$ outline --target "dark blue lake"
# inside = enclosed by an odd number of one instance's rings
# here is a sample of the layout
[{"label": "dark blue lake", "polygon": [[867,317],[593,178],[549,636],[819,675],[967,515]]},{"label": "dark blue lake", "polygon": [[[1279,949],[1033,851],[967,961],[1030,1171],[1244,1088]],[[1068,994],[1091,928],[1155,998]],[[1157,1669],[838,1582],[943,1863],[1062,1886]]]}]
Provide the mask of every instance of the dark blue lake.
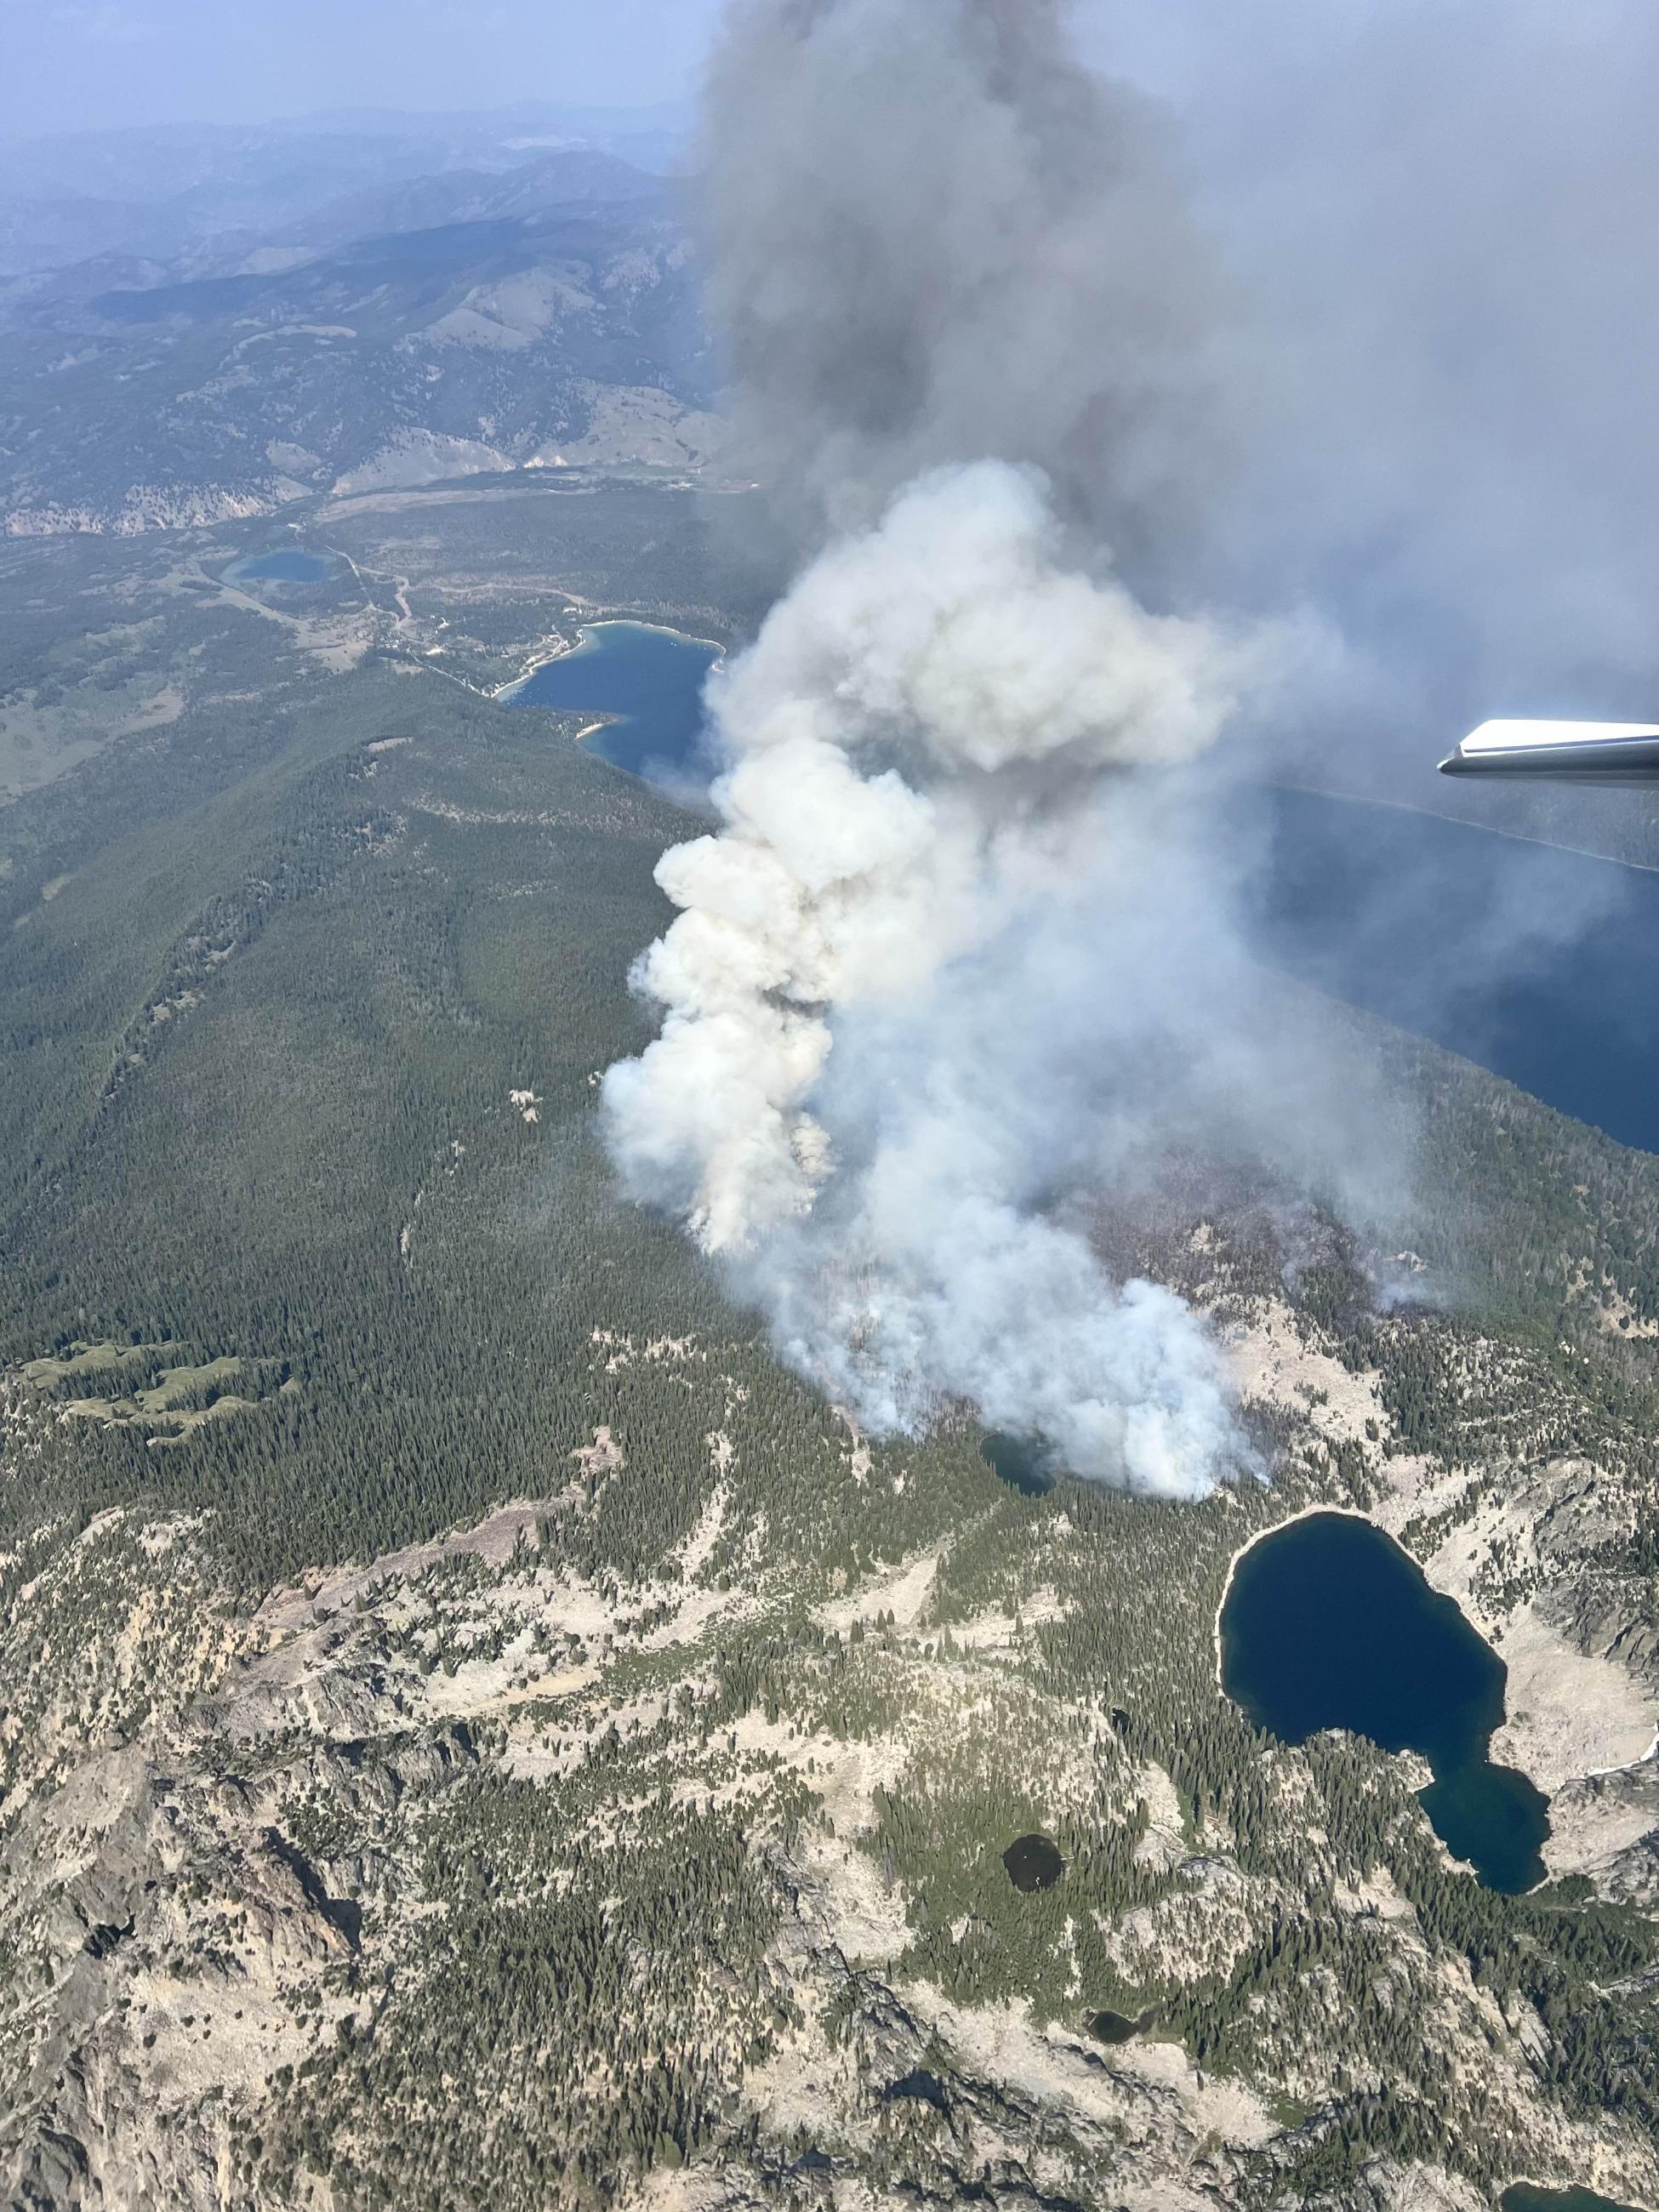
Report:
[{"label": "dark blue lake", "polygon": [[1632,1146],[1659,1149],[1659,873],[1459,823],[1423,811],[1279,789],[1266,794],[1269,833],[1265,862],[1253,890],[1255,939],[1263,955],[1315,984],[1468,1057],[1565,1112]]},{"label": "dark blue lake", "polygon": [[583,629],[580,647],[536,671],[507,697],[514,707],[537,707],[611,717],[584,742],[618,768],[661,781],[691,769],[702,724],[702,690],[708,672],[721,657],[719,647],[633,622],[607,622]]},{"label": "dark blue lake", "polygon": [[1364,1735],[1392,1753],[1412,1748],[1428,1760],[1434,1779],[1419,1796],[1432,1826],[1454,1856],[1469,1863],[1487,1887],[1516,1894],[1543,1879],[1540,1850],[1547,1832],[1547,1800],[1524,1776],[1488,1760],[1490,1736],[1504,1720],[1506,1668],[1450,1599],[1432,1590],[1411,1557],[1379,1528],[1352,1515],[1322,1511],[1288,1523],[1254,1545],[1237,1560],[1219,1621],[1222,1687],[1256,1724],[1291,1744],[1331,1728]]},{"label": "dark blue lake", "polygon": [[237,560],[225,571],[226,580],[234,584],[255,581],[289,583],[309,583],[328,580],[340,566],[335,556],[296,547],[285,547]]}]

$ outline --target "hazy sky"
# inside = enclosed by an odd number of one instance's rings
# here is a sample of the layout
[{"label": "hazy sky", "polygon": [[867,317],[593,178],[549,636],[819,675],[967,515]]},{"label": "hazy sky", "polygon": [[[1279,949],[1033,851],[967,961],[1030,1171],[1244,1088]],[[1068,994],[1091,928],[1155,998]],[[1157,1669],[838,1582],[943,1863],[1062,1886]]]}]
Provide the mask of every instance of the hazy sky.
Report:
[{"label": "hazy sky", "polygon": [[[254,122],[335,108],[489,109],[527,101],[636,106],[690,97],[721,0],[0,0],[0,138],[177,121]],[[1086,51],[1156,80],[1182,38],[1167,34],[1166,4],[1107,9],[1104,0],[1081,0],[1078,21]]]},{"label": "hazy sky", "polygon": [[635,106],[688,94],[719,0],[0,0],[0,132],[11,138],[68,130],[187,120],[244,123],[335,107],[489,108],[528,100]]}]

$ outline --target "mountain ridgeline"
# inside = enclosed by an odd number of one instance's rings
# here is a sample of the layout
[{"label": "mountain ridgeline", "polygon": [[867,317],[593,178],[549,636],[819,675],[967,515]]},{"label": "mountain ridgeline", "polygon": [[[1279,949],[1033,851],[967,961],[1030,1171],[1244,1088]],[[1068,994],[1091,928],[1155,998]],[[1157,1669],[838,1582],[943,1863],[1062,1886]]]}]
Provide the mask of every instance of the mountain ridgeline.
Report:
[{"label": "mountain ridgeline", "polygon": [[356,190],[300,195],[291,177],[267,180],[264,222],[152,252],[139,213],[129,224],[136,251],[106,252],[0,282],[0,371],[9,397],[0,434],[0,532],[133,532],[268,513],[317,491],[392,490],[484,472],[603,464],[684,473],[717,450],[716,384],[674,184],[592,146],[495,155],[497,164],[403,178],[362,161]]}]

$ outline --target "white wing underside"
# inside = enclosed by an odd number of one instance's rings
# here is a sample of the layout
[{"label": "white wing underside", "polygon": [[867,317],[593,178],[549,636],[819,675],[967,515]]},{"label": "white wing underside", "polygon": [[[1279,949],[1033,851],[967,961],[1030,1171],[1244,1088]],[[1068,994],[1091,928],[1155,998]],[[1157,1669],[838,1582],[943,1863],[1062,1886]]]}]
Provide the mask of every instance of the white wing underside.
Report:
[{"label": "white wing underside", "polygon": [[1439,767],[1444,775],[1495,778],[1541,778],[1609,785],[1636,785],[1659,781],[1659,724],[1542,720],[1492,720],[1480,725]]}]

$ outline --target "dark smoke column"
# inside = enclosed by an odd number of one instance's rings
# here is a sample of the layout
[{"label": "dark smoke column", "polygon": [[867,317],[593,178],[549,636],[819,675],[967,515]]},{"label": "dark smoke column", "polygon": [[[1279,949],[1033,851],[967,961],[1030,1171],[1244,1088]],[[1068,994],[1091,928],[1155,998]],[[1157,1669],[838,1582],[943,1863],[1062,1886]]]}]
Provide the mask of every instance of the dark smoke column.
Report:
[{"label": "dark smoke column", "polygon": [[1225,447],[1213,348],[1220,292],[1162,150],[1155,117],[1135,94],[1094,78],[1069,53],[1065,9],[1050,0],[736,0],[709,76],[702,138],[708,293],[757,471],[811,536],[814,510],[835,525],[867,521],[888,495],[928,467],[991,457],[1037,465],[1048,477],[1060,514],[1109,548],[1120,567],[1186,541]]}]

